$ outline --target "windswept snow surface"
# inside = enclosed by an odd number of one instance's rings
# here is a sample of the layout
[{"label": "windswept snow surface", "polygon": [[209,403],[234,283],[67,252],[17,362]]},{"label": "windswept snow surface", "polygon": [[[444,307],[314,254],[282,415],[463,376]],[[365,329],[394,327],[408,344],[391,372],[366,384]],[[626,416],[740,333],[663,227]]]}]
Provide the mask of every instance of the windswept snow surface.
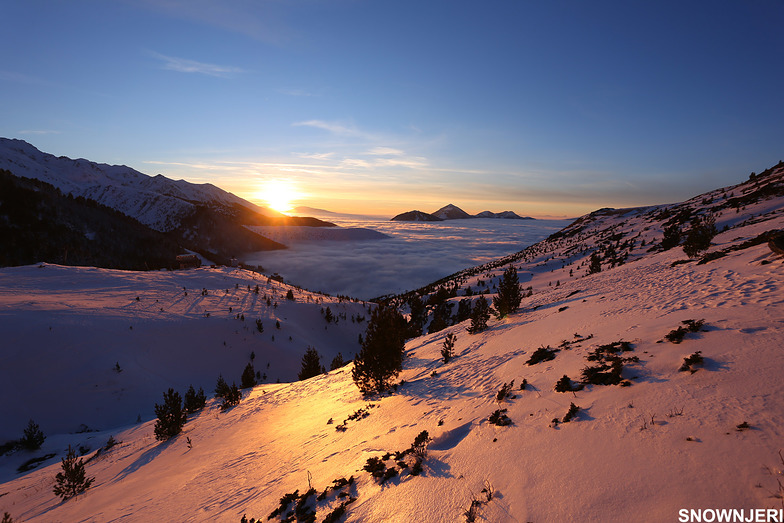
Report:
[{"label": "windswept snow surface", "polygon": [[[782,508],[784,409],[782,338],[784,334],[784,262],[763,243],[728,252],[725,256],[703,264],[685,263],[682,248],[647,253],[660,229],[652,216],[664,207],[599,213],[574,225],[571,235],[535,246],[513,262],[531,295],[524,299],[520,310],[502,320],[492,319],[486,332],[470,335],[464,323],[408,341],[401,384],[393,395],[363,398],[351,380],[350,366],[302,382],[261,385],[244,392],[241,404],[223,413],[214,401],[185,424],[184,433],[164,444],[153,439],[153,420],[80,434],[50,432],[41,451],[19,451],[0,458],[0,509],[23,521],[238,521],[245,514],[265,521],[286,493],[322,492],[337,479],[355,477],[353,484],[307,500],[320,522],[341,503],[354,498],[340,521],[464,521],[473,498],[477,500],[477,521],[678,521],[679,509]],[[27,267],[14,274],[16,305],[3,309],[3,341],[35,334],[42,343],[52,320],[83,322],[89,315],[72,315],[68,302],[38,310],[33,303],[24,306],[22,289],[30,289],[29,303],[44,299],[44,284],[29,272],[78,269]],[[56,402],[55,394],[70,395],[68,372],[38,374],[40,367],[65,368],[79,349],[76,343],[55,352],[31,343],[23,352],[44,350],[33,370],[22,370],[23,351],[3,350],[3,376],[21,374],[11,398],[45,387],[51,391],[36,400]],[[719,226],[732,226],[714,239],[711,253],[737,246],[767,230],[784,228],[783,201],[780,197],[716,211]],[[632,385],[589,385],[575,393],[554,392],[554,384],[565,374],[576,382],[595,348],[621,340],[632,344],[621,376]],[[87,474],[96,478],[93,487],[65,503],[52,494],[53,480],[68,444],[89,448],[88,459],[112,434],[121,443],[87,462]],[[381,485],[362,469],[368,459],[408,448],[423,429],[433,438],[420,476],[404,470]],[[635,237],[637,246],[625,263],[586,276],[586,258],[608,233],[622,240]],[[164,357],[163,352],[187,329],[174,323],[156,335],[163,357],[151,368],[163,378],[178,372],[185,359]],[[135,289],[107,289],[103,281],[94,291],[113,304],[115,316],[145,306],[151,295],[135,303]],[[662,339],[688,319],[705,319],[704,327],[676,345]],[[456,334],[455,359],[443,365],[439,350],[449,332]],[[48,452],[57,454],[33,471],[17,474],[19,463]],[[503,265],[466,276],[462,286],[498,278]],[[526,365],[533,351],[545,345],[558,350],[550,361]],[[39,410],[44,429],[53,408],[30,401],[21,402],[23,413]],[[692,373],[678,371],[684,358],[699,351],[705,362]],[[487,417],[503,408],[513,424],[494,426]],[[22,421],[7,399],[0,411],[0,419]],[[75,277],[70,291],[88,296],[94,287]],[[496,402],[498,389],[513,380],[512,397]],[[209,287],[198,278],[213,274],[192,272],[189,288]],[[94,379],[96,393],[83,401],[95,403],[108,386]],[[571,403],[581,408],[573,421],[560,424]],[[175,307],[181,287],[178,281],[164,307]],[[144,309],[131,317],[155,316],[154,310]],[[694,208],[708,209],[705,198],[692,202]],[[23,425],[5,431],[20,436]],[[113,363],[114,355],[93,369]],[[200,302],[192,314],[202,314]]]}]

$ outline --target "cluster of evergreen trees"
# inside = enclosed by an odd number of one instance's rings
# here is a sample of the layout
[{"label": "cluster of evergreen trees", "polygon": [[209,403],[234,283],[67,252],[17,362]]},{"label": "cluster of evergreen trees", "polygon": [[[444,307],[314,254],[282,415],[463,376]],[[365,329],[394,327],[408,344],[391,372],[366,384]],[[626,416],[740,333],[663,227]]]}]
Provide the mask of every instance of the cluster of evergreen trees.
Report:
[{"label": "cluster of evergreen trees", "polygon": [[198,393],[191,384],[187,391],[183,402],[181,395],[172,388],[163,394],[164,400],[162,404],[155,404],[155,411],[157,418],[154,429],[154,433],[157,440],[165,441],[179,434],[187,420],[188,414],[193,414],[204,408],[206,404],[206,395],[200,386]]}]

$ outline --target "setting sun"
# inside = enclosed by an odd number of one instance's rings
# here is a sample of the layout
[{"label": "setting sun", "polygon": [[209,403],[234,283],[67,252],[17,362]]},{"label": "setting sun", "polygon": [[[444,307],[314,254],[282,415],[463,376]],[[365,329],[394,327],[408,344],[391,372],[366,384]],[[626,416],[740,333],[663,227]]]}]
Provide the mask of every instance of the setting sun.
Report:
[{"label": "setting sun", "polygon": [[270,180],[263,183],[258,197],[263,200],[271,208],[279,212],[286,212],[291,210],[293,205],[293,201],[297,199],[300,195],[293,183],[287,180]]}]

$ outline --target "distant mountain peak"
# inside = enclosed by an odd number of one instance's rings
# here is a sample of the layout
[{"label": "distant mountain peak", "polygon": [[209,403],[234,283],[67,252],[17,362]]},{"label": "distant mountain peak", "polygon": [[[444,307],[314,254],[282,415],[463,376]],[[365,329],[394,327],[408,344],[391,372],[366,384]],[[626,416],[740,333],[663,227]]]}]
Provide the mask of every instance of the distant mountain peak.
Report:
[{"label": "distant mountain peak", "polygon": [[438,217],[432,214],[427,213],[417,210],[413,210],[403,213],[399,214],[391,219],[391,221],[424,221],[428,222],[435,221],[443,221],[443,218]]},{"label": "distant mountain peak", "polygon": [[461,219],[483,218],[532,220],[535,218],[527,217],[523,217],[511,211],[504,211],[497,213],[486,211],[481,212],[476,215],[471,215],[455,205],[450,203],[431,214],[416,210],[402,213],[392,218],[392,221],[439,221]]},{"label": "distant mountain peak", "polygon": [[448,204],[437,211],[433,213],[433,215],[443,220],[460,219],[468,219],[474,217],[469,214],[453,204]]}]

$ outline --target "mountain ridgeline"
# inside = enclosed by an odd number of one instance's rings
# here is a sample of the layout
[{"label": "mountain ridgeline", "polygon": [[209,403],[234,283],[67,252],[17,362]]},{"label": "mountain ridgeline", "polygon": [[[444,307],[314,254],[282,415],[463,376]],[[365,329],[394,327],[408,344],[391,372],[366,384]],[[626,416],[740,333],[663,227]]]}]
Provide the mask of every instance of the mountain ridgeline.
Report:
[{"label": "mountain ridgeline", "polygon": [[474,215],[469,214],[453,204],[449,204],[432,213],[428,213],[418,210],[414,210],[399,214],[392,218],[391,221],[413,221],[432,222],[463,219],[474,219],[478,218],[501,219],[532,220],[535,218],[527,217],[522,217],[511,211],[504,211],[499,213],[495,213],[490,211],[484,211]]},{"label": "mountain ridgeline", "polygon": [[136,269],[172,267],[175,263],[175,256],[187,250],[195,252],[214,262],[225,264],[233,257],[247,252],[286,249],[285,245],[250,230],[246,226],[290,226],[335,227],[331,223],[308,217],[290,217],[256,205],[210,184],[195,184],[181,180],[175,181],[160,175],[152,177],[125,166],[109,165],[43,153],[25,141],[0,138],[0,167],[4,189],[0,195],[0,224],[7,249],[0,256],[0,265],[19,265],[44,261],[63,264],[92,265],[110,268]]}]

